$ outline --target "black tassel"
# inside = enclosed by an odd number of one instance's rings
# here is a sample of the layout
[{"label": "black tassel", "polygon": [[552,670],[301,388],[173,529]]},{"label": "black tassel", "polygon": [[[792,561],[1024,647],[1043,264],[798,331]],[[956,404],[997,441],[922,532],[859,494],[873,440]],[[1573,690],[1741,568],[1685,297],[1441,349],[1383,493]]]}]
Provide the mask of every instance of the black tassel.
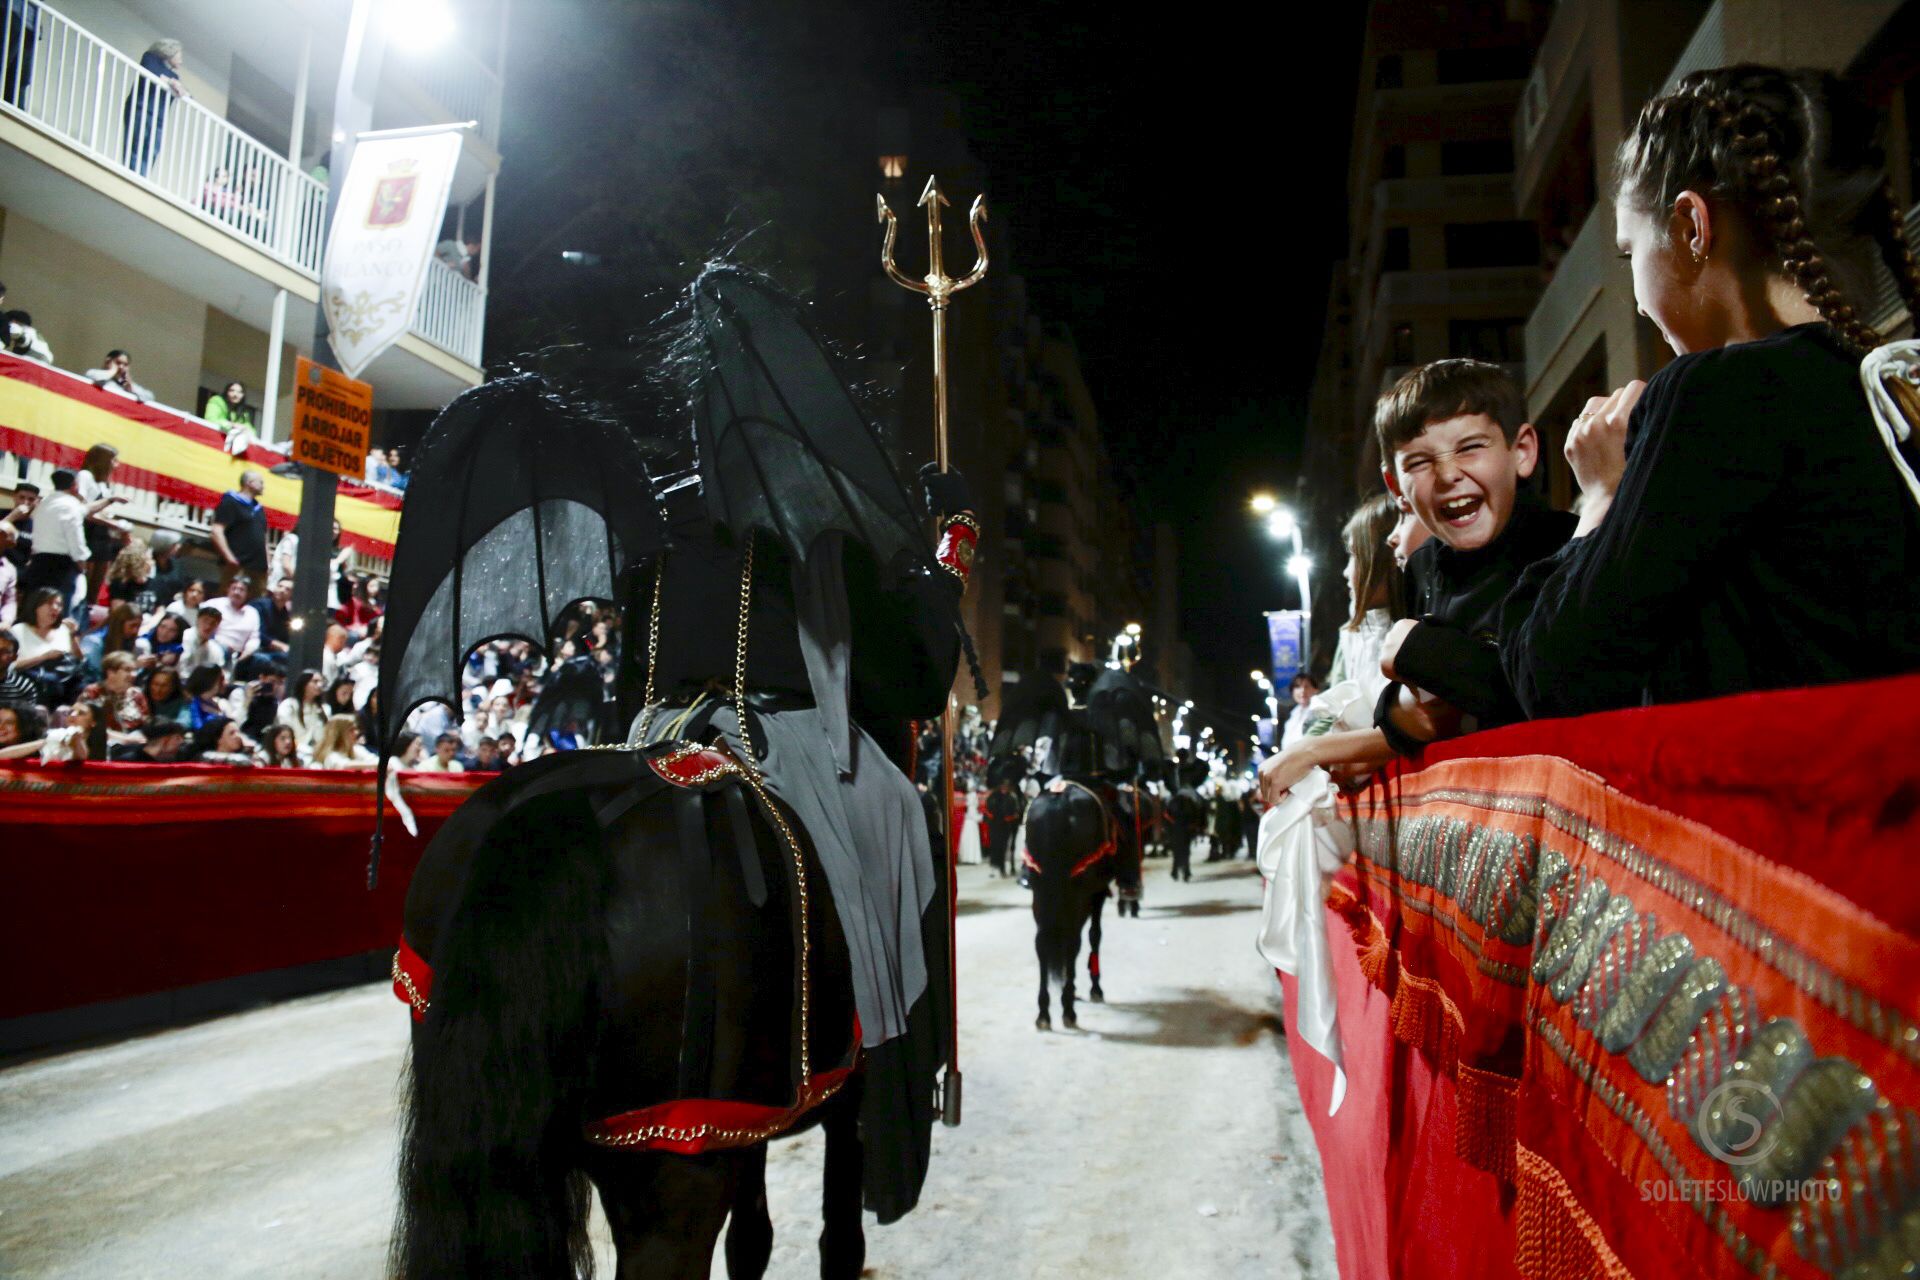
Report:
[{"label": "black tassel", "polygon": [[976,691],[976,701],[983,703],[988,699],[989,692],[970,633],[963,622],[959,624],[963,650],[969,666]]},{"label": "black tassel", "polygon": [[383,841],[384,816],[386,807],[385,786],[388,769],[388,758],[384,750],[381,755],[377,772],[375,829],[370,846],[370,858],[367,876],[367,887],[370,892],[377,887],[379,867]]}]

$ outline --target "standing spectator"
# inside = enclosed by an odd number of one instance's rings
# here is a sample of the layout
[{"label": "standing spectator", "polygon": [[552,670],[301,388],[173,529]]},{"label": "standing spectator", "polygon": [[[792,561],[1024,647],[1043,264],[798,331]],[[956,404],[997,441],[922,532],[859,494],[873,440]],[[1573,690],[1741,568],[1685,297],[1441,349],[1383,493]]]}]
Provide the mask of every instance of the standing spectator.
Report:
[{"label": "standing spectator", "polygon": [[240,725],[242,733],[251,740],[256,740],[275,722],[284,687],[284,677],[265,655],[257,653],[250,659],[238,665],[248,681],[229,698],[230,712]]},{"label": "standing spectator", "polygon": [[81,694],[83,701],[99,706],[105,729],[115,733],[134,733],[142,728],[151,714],[144,693],[135,686],[136,665],[132,657],[123,651],[106,654],[101,663],[102,675],[99,683],[90,686]]},{"label": "standing spectator", "polygon": [[252,582],[245,575],[236,575],[225,585],[225,594],[208,601],[202,611],[212,609],[221,620],[215,638],[228,655],[230,662],[236,663],[249,657],[262,645],[261,614],[249,605]]},{"label": "standing spectator", "polygon": [[[91,512],[76,493],[77,479],[73,471],[62,469],[53,472],[54,493],[36,509],[34,553],[21,576],[20,591],[28,596],[41,587],[53,587],[68,606],[73,604],[83,578],[81,570],[88,557],[86,522]],[[110,497],[103,499],[99,510],[121,499]]]},{"label": "standing spectator", "polygon": [[154,398],[151,391],[132,379],[130,371],[131,356],[125,349],[113,349],[108,352],[103,367],[88,370],[83,376],[100,389],[127,397],[143,403],[151,403]]},{"label": "standing spectator", "polygon": [[176,562],[180,541],[179,533],[164,529],[155,531],[150,538],[148,548],[153,564],[147,585],[152,598],[151,603],[142,603],[143,612],[150,614],[154,608],[167,606],[180,594],[187,580],[185,572]]},{"label": "standing spectator", "polygon": [[263,733],[255,753],[256,763],[262,767],[298,768],[303,766],[294,730],[285,724],[277,723],[268,727]]},{"label": "standing spectator", "polygon": [[294,731],[298,749],[305,758],[312,759],[325,728],[329,716],[323,700],[324,683],[320,673],[310,669],[301,672],[294,683],[288,697],[280,703],[277,713],[277,721]]},{"label": "standing spectator", "polygon": [[136,81],[123,107],[123,125],[125,132],[124,163],[145,178],[162,145],[167,113],[172,101],[189,97],[178,75],[184,58],[180,40],[164,38],[156,41],[141,58],[140,67],[145,74]]},{"label": "standing spectator", "polygon": [[212,605],[205,605],[200,608],[195,621],[195,630],[184,642],[179,664],[183,678],[189,680],[199,671],[210,668],[224,672],[232,660],[230,653],[215,639],[222,620],[221,612]]},{"label": "standing spectator", "polygon": [[[34,69],[41,5],[33,0],[5,0],[4,8],[0,8],[0,47],[5,49],[4,71],[0,76],[0,102],[24,108]],[[0,300],[5,296],[4,286],[0,286]]]},{"label": "standing spectator", "polygon": [[316,751],[315,766],[324,769],[372,769],[377,763],[377,759],[360,744],[361,736],[359,727],[351,715],[337,715],[330,718]]},{"label": "standing spectator", "polygon": [[150,722],[162,721],[179,722],[186,711],[187,704],[177,667],[162,666],[149,671],[145,690]]},{"label": "standing spectator", "polygon": [[255,440],[252,411],[245,405],[246,390],[243,382],[237,379],[229,382],[219,394],[209,398],[202,415],[206,421],[222,428],[225,433],[225,449],[230,455],[241,456]]},{"label": "standing spectator", "polygon": [[13,505],[0,522],[11,530],[14,540],[11,546],[0,545],[0,554],[15,564],[16,568],[23,571],[32,553],[32,535],[33,515],[41,496],[39,487],[23,480],[16,483],[13,493]]},{"label": "standing spectator", "polygon": [[97,601],[101,585],[120,548],[130,538],[130,526],[105,513],[107,507],[124,499],[114,497],[109,483],[117,464],[118,452],[112,445],[97,443],[89,449],[76,476],[75,494],[89,509],[85,531],[88,553],[85,565],[86,590],[83,600],[88,607]]},{"label": "standing spectator", "polygon": [[337,622],[346,628],[348,635],[355,639],[364,639],[373,620],[381,615],[371,585],[373,580],[364,576],[355,580],[351,594],[334,616]]},{"label": "standing spectator", "polygon": [[477,281],[480,276],[482,244],[479,236],[471,233],[464,240],[465,255],[462,271],[468,279]]},{"label": "standing spectator", "polygon": [[1302,671],[1296,674],[1290,682],[1289,689],[1294,706],[1284,723],[1281,742],[1282,749],[1293,746],[1305,733],[1308,721],[1308,706],[1320,691],[1318,683],[1310,673]]},{"label": "standing spectator", "polygon": [[433,754],[416,766],[421,772],[464,773],[464,767],[456,757],[461,744],[458,733],[443,732],[436,738]]},{"label": "standing spectator", "polygon": [[242,473],[239,489],[223,495],[212,516],[210,536],[221,563],[221,583],[223,592],[236,576],[246,574],[251,582],[264,583],[267,567],[267,519],[260,497],[265,491],[265,479],[258,471],[248,470]]},{"label": "standing spectator", "polygon": [[[348,579],[348,570],[352,563],[352,549],[342,545],[342,528],[336,519],[333,523],[332,549],[327,592],[327,609],[330,614],[340,608],[342,597],[342,583]],[[297,532],[289,531],[280,538],[274,547],[269,573],[269,588],[283,579],[292,580],[296,574],[299,540]]]},{"label": "standing spectator", "polygon": [[14,670],[19,651],[18,641],[12,630],[0,630],[0,705],[31,704],[37,702],[38,688],[30,679]]},{"label": "standing spectator", "polygon": [[177,762],[186,743],[186,732],[183,726],[171,720],[154,722],[145,730],[143,742],[130,742],[111,749],[109,759],[119,763],[161,764]]}]

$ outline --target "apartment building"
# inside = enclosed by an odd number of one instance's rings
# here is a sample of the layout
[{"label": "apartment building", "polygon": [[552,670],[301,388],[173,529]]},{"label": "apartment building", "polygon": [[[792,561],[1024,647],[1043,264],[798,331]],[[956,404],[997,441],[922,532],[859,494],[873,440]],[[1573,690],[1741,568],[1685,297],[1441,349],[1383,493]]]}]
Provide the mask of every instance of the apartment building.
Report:
[{"label": "apartment building", "polygon": [[[111,347],[132,352],[135,378],[178,418],[182,439],[194,436],[196,414],[230,379],[244,382],[262,441],[287,438],[295,353],[310,352],[321,262],[334,91],[346,43],[348,6],[323,0],[62,0],[12,7],[0,28],[0,270],[11,309],[27,309],[61,369],[97,367]],[[452,30],[389,30],[373,110],[374,129],[471,120],[453,183],[446,237],[482,242],[472,274],[435,259],[407,334],[362,375],[373,385],[376,411],[434,409],[481,380],[491,212],[500,162],[501,58],[507,36],[508,0],[464,0],[452,8]],[[161,40],[179,41],[178,93],[141,60]],[[134,515],[193,528],[194,505],[143,503],[136,484]],[[290,484],[267,495],[270,511],[295,501]],[[28,470],[48,463],[30,448],[13,450]],[[387,5],[376,21],[399,16]]]}]

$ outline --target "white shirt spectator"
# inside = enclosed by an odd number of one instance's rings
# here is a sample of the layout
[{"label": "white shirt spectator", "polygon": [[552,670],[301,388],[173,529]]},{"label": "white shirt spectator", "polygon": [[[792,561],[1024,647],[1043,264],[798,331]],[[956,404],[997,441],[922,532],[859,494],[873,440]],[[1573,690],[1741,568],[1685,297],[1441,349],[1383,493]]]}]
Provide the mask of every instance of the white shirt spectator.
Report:
[{"label": "white shirt spectator", "polygon": [[1309,722],[1309,711],[1307,705],[1295,705],[1284,722],[1281,744],[1282,750],[1290,748],[1302,739]]},{"label": "white shirt spectator", "polygon": [[303,760],[311,760],[324,731],[328,717],[324,707],[320,702],[309,704],[303,709],[293,698],[286,698],[278,705],[277,722],[293,728],[298,751]]},{"label": "white shirt spectator", "polygon": [[317,762],[319,768],[332,770],[351,769],[372,769],[378,764],[377,757],[356,742],[348,753],[336,752]]},{"label": "white shirt spectator", "polygon": [[226,670],[233,660],[229,652],[216,638],[202,641],[196,629],[185,635],[178,670],[183,678],[200,667],[213,666]]},{"label": "white shirt spectator", "polygon": [[9,628],[16,622],[18,609],[18,571],[10,560],[0,557],[0,628]]},{"label": "white shirt spectator", "polygon": [[89,557],[85,531],[87,505],[72,490],[56,490],[41,502],[35,512],[33,549],[38,554],[54,554],[67,556],[84,563]]},{"label": "white shirt spectator", "polygon": [[260,619],[258,611],[244,604],[237,608],[224,596],[208,599],[204,606],[218,610],[222,620],[213,638],[236,660],[243,659],[258,649],[260,641]]},{"label": "white shirt spectator", "polygon": [[80,651],[75,629],[64,619],[55,625],[45,640],[25,621],[19,621],[11,628],[18,647],[16,663],[33,661],[49,651],[79,657]]},{"label": "white shirt spectator", "polygon": [[98,388],[136,400],[142,403],[151,403],[154,397],[151,391],[129,377],[125,387],[115,378],[114,371],[102,368],[88,370],[83,376]]},{"label": "white shirt spectator", "polygon": [[457,774],[465,772],[464,766],[456,758],[442,763],[437,754],[427,756],[414,769],[421,772]]}]

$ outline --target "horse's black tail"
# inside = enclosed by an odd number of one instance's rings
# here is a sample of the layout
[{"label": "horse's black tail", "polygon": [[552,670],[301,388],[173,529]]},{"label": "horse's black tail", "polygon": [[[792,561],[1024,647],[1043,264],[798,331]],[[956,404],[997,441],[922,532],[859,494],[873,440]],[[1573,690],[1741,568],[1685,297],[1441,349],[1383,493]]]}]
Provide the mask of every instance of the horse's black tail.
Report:
[{"label": "horse's black tail", "polygon": [[417,1025],[405,1087],[399,1212],[392,1250],[392,1273],[403,1280],[481,1276],[550,1277],[591,1276],[593,1261],[586,1228],[592,1187],[577,1170],[581,1096],[592,1072],[594,982],[606,967],[605,913],[612,881],[599,830],[578,792],[529,802],[499,819],[476,852],[461,904],[436,943],[427,1018]]},{"label": "horse's black tail", "polygon": [[1077,798],[1072,791],[1042,794],[1029,805],[1026,829],[1028,850],[1041,870],[1032,877],[1038,959],[1049,980],[1063,983],[1070,977],[1082,923],[1075,909],[1079,899],[1070,878],[1070,870],[1083,854],[1074,811]]}]

